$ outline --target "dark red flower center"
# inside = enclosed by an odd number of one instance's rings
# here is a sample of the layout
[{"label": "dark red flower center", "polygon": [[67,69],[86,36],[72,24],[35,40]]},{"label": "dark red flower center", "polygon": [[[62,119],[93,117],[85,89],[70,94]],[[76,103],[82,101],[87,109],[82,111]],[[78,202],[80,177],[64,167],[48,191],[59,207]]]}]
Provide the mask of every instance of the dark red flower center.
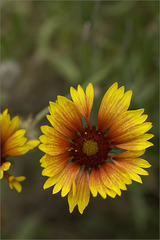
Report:
[{"label": "dark red flower center", "polygon": [[108,157],[108,153],[110,152],[111,148],[111,146],[108,141],[105,133],[100,131],[101,130],[96,130],[96,126],[93,126],[91,130],[89,127],[78,133],[75,136],[72,140],[72,150],[71,148],[72,161],[83,166],[83,165],[90,168],[97,167],[105,163]]}]

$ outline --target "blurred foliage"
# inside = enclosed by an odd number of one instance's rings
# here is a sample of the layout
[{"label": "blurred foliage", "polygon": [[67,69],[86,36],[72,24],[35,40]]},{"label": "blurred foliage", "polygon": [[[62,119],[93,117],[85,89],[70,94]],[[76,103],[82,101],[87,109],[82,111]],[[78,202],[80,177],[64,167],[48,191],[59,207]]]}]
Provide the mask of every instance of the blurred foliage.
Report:
[{"label": "blurred foliage", "polygon": [[[130,109],[145,108],[145,112],[149,115],[149,121],[153,121],[153,127],[151,131],[156,137],[152,140],[154,146],[146,151],[145,157],[152,165],[149,176],[143,177],[144,185],[134,183],[128,187],[128,191],[122,193],[122,197],[114,199],[108,197],[105,201],[100,197],[92,198],[82,217],[76,209],[73,214],[68,213],[67,199],[60,198],[60,194],[51,195],[51,189],[45,191],[41,188],[45,180],[41,175],[41,169],[39,165],[39,160],[43,154],[36,150],[15,160],[17,175],[24,174],[27,178],[23,185],[23,190],[20,195],[9,190],[6,182],[2,180],[2,238],[7,239],[87,238],[120,239],[158,239],[158,124],[158,93],[159,89],[158,80],[158,17],[159,1],[40,1],[1,1],[1,55],[3,68],[1,72],[2,92],[1,96],[2,109],[8,107],[11,114],[20,114],[24,122],[37,116],[40,122],[36,129],[37,138],[40,133],[39,126],[44,123],[48,124],[45,118],[41,119],[49,100],[55,101],[57,94],[65,95],[69,93],[70,84],[75,87],[80,83],[84,87],[91,81],[95,87],[95,96],[94,107],[92,112],[93,122],[96,122],[97,112],[103,95],[109,86],[116,81],[127,90],[133,89],[133,96]],[[29,124],[30,134],[34,134]],[[20,71],[14,67],[17,63]]]}]

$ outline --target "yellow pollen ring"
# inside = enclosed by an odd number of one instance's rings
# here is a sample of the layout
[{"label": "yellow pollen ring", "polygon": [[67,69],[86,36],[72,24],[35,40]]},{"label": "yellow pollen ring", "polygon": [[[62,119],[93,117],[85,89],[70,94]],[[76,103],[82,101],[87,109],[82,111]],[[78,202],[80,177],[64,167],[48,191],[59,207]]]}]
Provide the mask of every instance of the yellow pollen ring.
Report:
[{"label": "yellow pollen ring", "polygon": [[96,154],[98,152],[99,148],[97,142],[92,140],[86,140],[83,145],[83,151],[87,156],[91,156]]}]

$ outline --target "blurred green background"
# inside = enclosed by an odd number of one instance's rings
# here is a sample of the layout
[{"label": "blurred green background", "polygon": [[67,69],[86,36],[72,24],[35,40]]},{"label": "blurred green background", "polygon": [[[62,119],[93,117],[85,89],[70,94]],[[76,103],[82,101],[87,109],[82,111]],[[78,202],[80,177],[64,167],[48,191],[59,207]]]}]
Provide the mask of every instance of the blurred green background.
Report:
[{"label": "blurred green background", "polygon": [[43,190],[42,186],[47,178],[42,176],[39,160],[43,154],[37,148],[24,156],[11,158],[13,164],[9,174],[18,175],[24,175],[28,178],[23,183],[23,191],[19,194],[15,191],[10,191],[7,181],[3,179],[1,187],[1,203],[2,239],[57,239],[61,238],[76,239],[158,239],[158,213],[158,198],[159,194],[158,179],[158,92],[159,88],[158,81],[158,13],[159,5],[158,1],[93,1],[89,2],[79,1],[1,1],[1,69],[0,73],[1,81],[1,100],[2,110],[8,108],[11,116],[17,115],[21,116],[21,126],[27,129],[29,138],[37,138],[41,134],[39,128],[43,124],[49,124],[44,116],[42,119],[41,111],[47,106],[50,100],[55,101],[57,95],[68,95],[70,86],[76,87],[79,83],[84,87],[91,81],[94,85],[96,95],[92,112],[93,122],[96,122],[97,112],[103,95],[110,85],[116,81],[127,90],[133,89],[133,95],[130,109],[145,108],[145,113],[149,115],[148,120],[153,122],[153,127],[150,132],[156,135],[152,140],[154,147],[148,148],[144,157],[153,165],[149,170],[149,176],[142,177],[144,184],[134,183],[128,187],[128,191],[123,191],[121,197],[103,199],[99,196],[91,200],[83,215],[80,215],[76,208],[71,215],[68,210],[67,198],[60,198],[60,193],[52,196],[51,189]]}]

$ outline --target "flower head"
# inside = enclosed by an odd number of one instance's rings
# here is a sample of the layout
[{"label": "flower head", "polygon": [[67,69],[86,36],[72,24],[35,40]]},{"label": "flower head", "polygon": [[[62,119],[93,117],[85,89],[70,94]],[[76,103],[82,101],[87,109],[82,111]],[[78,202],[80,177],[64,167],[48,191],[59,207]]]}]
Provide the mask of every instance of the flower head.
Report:
[{"label": "flower head", "polygon": [[[34,148],[39,144],[39,140],[32,140],[28,141],[28,140],[25,136],[26,130],[22,129],[19,129],[19,120],[18,116],[15,116],[11,121],[10,116],[8,113],[8,109],[5,109],[2,114],[0,114],[1,134],[1,163],[0,168],[1,172],[0,179],[2,179],[4,175],[9,182],[10,183],[7,171],[8,171],[11,165],[11,162],[7,161],[6,159],[11,156],[17,156],[22,155],[26,153],[30,150]],[[21,187],[17,188],[15,189],[21,189],[19,188]],[[20,185],[19,183],[16,185]],[[11,188],[11,183],[10,186]]]},{"label": "flower head", "polygon": [[17,191],[17,192],[21,192],[22,188],[21,184],[18,182],[21,182],[25,180],[27,178],[23,176],[13,177],[15,176],[9,176],[8,180],[9,182],[9,186],[12,191],[14,187]]},{"label": "flower head", "polygon": [[8,171],[11,165],[11,163],[6,161],[2,163],[0,167],[0,179],[2,179],[5,171]]},{"label": "flower head", "polygon": [[[128,110],[130,103],[132,91],[128,91],[124,94],[124,87],[118,88],[118,84],[114,83],[105,94],[101,103],[98,114],[97,126],[90,126],[90,115],[93,103],[94,95],[94,91],[91,83],[86,87],[86,94],[79,84],[77,90],[71,87],[71,95],[73,102],[64,97],[58,96],[56,103],[50,102],[49,109],[50,113],[47,117],[52,126],[42,126],[41,129],[44,135],[40,136],[40,140],[42,143],[39,147],[45,154],[40,161],[43,168],[42,175],[49,177],[44,185],[44,189],[48,188],[54,185],[53,195],[61,190],[61,197],[68,195],[69,210],[71,213],[77,204],[81,215],[89,202],[91,192],[94,198],[98,193],[104,198],[108,196],[113,198],[117,195],[121,196],[121,190],[126,190],[126,184],[131,184],[133,179],[138,182],[142,182],[140,175],[148,175],[147,171],[143,169],[151,166],[147,161],[137,157],[144,154],[145,149],[153,144],[148,141],[154,135],[145,133],[153,126],[150,122],[145,122],[147,115],[143,115],[144,109],[134,110]],[[117,155],[112,154],[115,148],[127,150]],[[83,123],[82,118],[84,117],[86,124]]]}]

